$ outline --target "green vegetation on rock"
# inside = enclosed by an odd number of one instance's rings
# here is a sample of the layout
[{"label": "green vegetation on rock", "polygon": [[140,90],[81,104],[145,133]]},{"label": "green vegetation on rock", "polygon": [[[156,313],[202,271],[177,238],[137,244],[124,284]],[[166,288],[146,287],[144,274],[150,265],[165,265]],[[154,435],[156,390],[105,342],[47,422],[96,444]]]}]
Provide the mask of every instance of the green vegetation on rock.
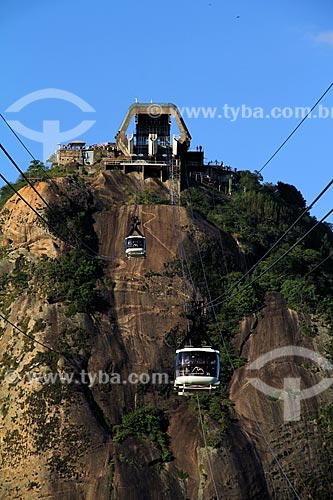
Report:
[{"label": "green vegetation on rock", "polygon": [[162,451],[162,460],[164,461],[170,459],[170,453],[168,449],[168,437],[166,433],[168,423],[162,411],[153,407],[142,407],[127,414],[123,415],[121,424],[113,427],[115,431],[114,438],[114,442],[121,442],[130,437],[134,437],[140,439],[148,439]]},{"label": "green vegetation on rock", "polygon": [[67,307],[68,314],[72,315],[79,312],[93,313],[96,309],[100,308],[101,302],[100,294],[96,287],[96,280],[102,276],[103,269],[100,262],[87,256],[84,252],[76,250],[71,250],[63,255],[60,260],[52,259],[44,256],[36,266],[34,274],[35,287],[43,294],[49,303],[64,302]]},{"label": "green vegetation on rock", "polygon": [[[206,276],[203,273],[197,249],[191,261],[191,271],[197,285],[205,297],[208,293],[205,280],[207,281],[212,300],[221,296],[216,310],[223,328],[224,323],[228,330],[234,330],[235,322],[247,315],[255,313],[263,302],[265,293],[269,291],[281,292],[290,307],[299,312],[319,315],[332,325],[333,315],[333,291],[332,258],[323,263],[326,257],[333,254],[333,233],[330,223],[320,223],[307,237],[276,265],[260,276],[300,238],[317,224],[316,218],[307,213],[254,271],[237,285],[233,285],[240,277],[260,259],[305,210],[306,206],[303,196],[295,187],[281,182],[275,184],[263,183],[260,174],[244,171],[239,173],[239,179],[232,196],[228,196],[200,187],[193,187],[187,190],[183,199],[183,204],[202,214],[222,231],[220,240],[206,240],[200,248]],[[226,233],[232,236],[238,247],[240,256],[239,263],[231,258],[226,248],[225,239]],[[258,278],[256,282],[250,285],[251,280]]]}]

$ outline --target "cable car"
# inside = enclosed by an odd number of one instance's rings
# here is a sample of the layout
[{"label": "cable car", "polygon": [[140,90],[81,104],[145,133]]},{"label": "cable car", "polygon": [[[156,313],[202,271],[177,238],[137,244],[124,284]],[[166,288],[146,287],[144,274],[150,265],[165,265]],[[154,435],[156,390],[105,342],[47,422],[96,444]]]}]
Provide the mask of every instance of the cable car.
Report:
[{"label": "cable car", "polygon": [[125,254],[127,258],[136,257],[146,257],[146,240],[144,236],[138,227],[140,223],[138,216],[132,216],[132,222],[130,230],[125,240]]},{"label": "cable car", "polygon": [[146,255],[146,241],[144,236],[137,235],[133,235],[125,238],[125,253],[127,258],[132,257],[145,257]]},{"label": "cable car", "polygon": [[211,391],[219,386],[220,360],[219,351],[209,346],[205,347],[194,347],[186,347],[176,350],[175,374],[174,389],[178,391],[178,395],[184,395],[186,391],[207,390]]},{"label": "cable car", "polygon": [[[204,305],[204,301],[195,299],[189,302],[185,305],[185,314],[189,322],[187,333],[181,344],[176,351],[175,370],[174,390],[178,391],[178,395],[190,394],[194,391],[211,391],[220,385],[219,379],[220,373],[220,355],[219,351],[213,348],[207,332],[206,324],[207,318],[206,309]],[[203,341],[208,343],[202,345]]]}]

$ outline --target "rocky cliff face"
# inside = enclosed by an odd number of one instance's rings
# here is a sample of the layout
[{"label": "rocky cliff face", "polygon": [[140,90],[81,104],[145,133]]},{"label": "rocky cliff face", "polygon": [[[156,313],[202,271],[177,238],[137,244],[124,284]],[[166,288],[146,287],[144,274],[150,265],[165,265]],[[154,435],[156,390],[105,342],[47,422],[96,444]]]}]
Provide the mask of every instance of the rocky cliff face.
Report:
[{"label": "rocky cliff face", "polygon": [[[165,186],[154,180],[140,182],[134,174],[128,175],[101,173],[86,186],[74,180],[64,179],[36,186],[49,203],[60,206],[64,203],[64,193],[80,209],[93,211],[92,225],[98,239],[98,256],[104,264],[104,275],[97,280],[102,306],[94,312],[68,312],[68,304],[60,298],[52,300],[38,289],[33,275],[45,256],[60,260],[74,246],[51,233],[16,195],[7,203],[2,212],[1,261],[2,278],[1,313],[21,330],[1,320],[0,353],[1,360],[0,411],[0,499],[106,500],[111,499],[239,499],[294,498],[291,484],[302,498],[331,498],[333,493],[329,479],[331,466],[327,429],[318,424],[321,411],[332,395],[330,389],[301,403],[300,420],[284,422],[283,403],[277,397],[286,377],[300,379],[303,388],[313,385],[328,374],[306,359],[291,357],[278,359],[259,370],[260,378],[278,390],[269,395],[258,392],[248,380],[255,375],[246,368],[261,355],[277,347],[295,345],[324,352],[325,328],[321,327],[317,337],[304,337],[300,330],[301,317],[287,308],[282,297],[273,293],[267,296],[261,313],[241,322],[235,345],[241,355],[247,358],[247,364],[235,371],[230,388],[232,418],[217,446],[206,438],[218,431],[217,423],[206,415],[203,436],[195,401],[174,395],[171,384],[175,349],[169,340],[187,329],[183,309],[191,284],[184,284],[180,263],[182,240],[190,247],[195,239],[215,245],[219,231],[201,218],[192,219],[186,209],[168,205],[140,205],[138,209],[147,241],[147,259],[124,260],[124,241],[134,207],[128,204],[133,194],[148,189],[161,198],[168,195]],[[152,413],[147,417],[152,428],[146,432],[126,429],[122,417],[131,413],[147,407],[160,409],[163,414],[160,433],[154,431]],[[237,245],[228,235],[221,234],[228,259],[236,266],[243,261]],[[34,208],[40,210],[43,204],[27,186],[20,192]],[[169,383],[155,384],[147,379],[157,372],[169,377]],[[105,380],[105,374],[113,374],[113,379]]]}]

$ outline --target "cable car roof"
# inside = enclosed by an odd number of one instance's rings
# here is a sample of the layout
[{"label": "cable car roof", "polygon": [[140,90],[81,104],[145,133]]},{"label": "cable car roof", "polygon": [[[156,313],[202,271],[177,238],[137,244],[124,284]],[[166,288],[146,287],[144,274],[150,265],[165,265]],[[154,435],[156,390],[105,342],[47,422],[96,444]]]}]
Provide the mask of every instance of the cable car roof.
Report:
[{"label": "cable car roof", "polygon": [[181,348],[176,350],[176,353],[185,352],[212,352],[219,353],[219,351],[209,346],[204,346],[206,347],[187,347]]}]

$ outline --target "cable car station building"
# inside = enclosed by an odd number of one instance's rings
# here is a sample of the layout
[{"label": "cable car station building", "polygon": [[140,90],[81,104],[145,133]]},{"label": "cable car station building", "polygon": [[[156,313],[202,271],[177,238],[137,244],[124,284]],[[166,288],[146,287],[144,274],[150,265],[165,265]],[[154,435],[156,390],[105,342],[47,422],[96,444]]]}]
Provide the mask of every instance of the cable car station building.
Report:
[{"label": "cable car station building", "polygon": [[[82,141],[73,141],[66,146],[60,145],[57,155],[57,163],[61,165],[68,165],[74,161],[80,166],[95,171],[94,166],[98,161],[104,170],[121,170],[126,174],[133,172],[139,173],[143,179],[151,177],[158,178],[163,182],[170,181],[170,192],[172,202],[179,196],[180,191],[186,188],[191,180],[216,187],[226,193],[231,194],[233,180],[236,174],[230,167],[225,167],[217,162],[205,164],[204,157],[204,152],[201,146],[194,151],[190,151],[191,136],[177,106],[171,103],[140,103],[136,102],[130,106],[123,120],[115,137],[116,143],[105,143],[87,147]],[[179,135],[171,134],[172,118],[178,127]],[[127,131],[134,117],[135,132],[128,135]]]}]

